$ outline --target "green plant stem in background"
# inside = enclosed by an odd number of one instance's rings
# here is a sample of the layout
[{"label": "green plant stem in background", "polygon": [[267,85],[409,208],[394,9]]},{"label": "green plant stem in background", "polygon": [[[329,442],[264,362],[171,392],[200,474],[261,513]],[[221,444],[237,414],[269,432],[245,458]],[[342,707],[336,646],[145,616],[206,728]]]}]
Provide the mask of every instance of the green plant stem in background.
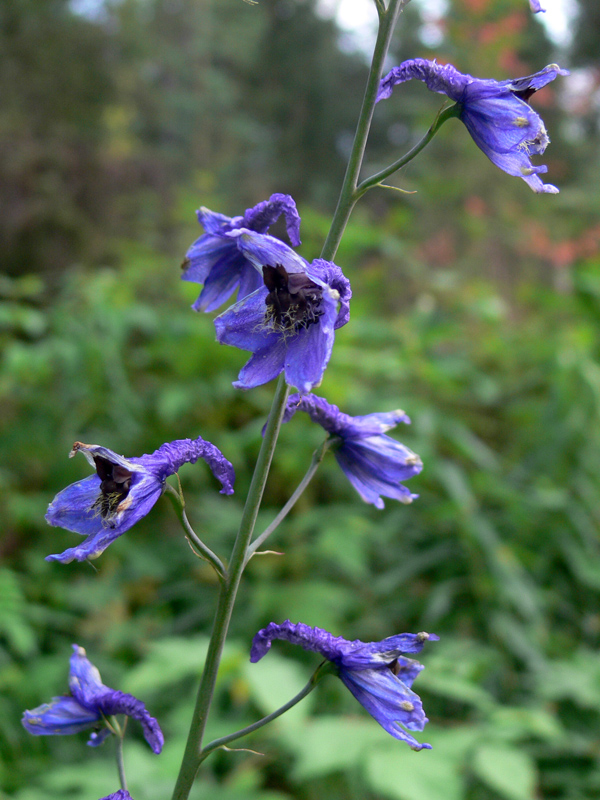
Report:
[{"label": "green plant stem in background", "polygon": [[456,104],[441,111],[423,138],[407,153],[395,162],[379,172],[361,182],[356,189],[355,195],[357,199],[361,197],[371,188],[382,185],[381,182],[412,160],[415,156],[419,154],[432,139],[444,123],[449,119],[459,116],[461,109],[460,104]]},{"label": "green plant stem in background", "polygon": [[335,440],[329,437],[314,451],[311,463],[305,475],[292,495],[280,511],[272,522],[248,548],[246,562],[247,563],[258,548],[279,525],[291,510],[308,485],[323,459],[326,452]]},{"label": "green plant stem in background", "polygon": [[384,62],[398,16],[407,0],[390,0],[388,7],[384,12],[377,3],[379,18],[379,28],[358,122],[352,147],[338,202],[329,232],[321,253],[322,258],[332,260],[336,253],[352,210],[359,197],[356,190],[375,106],[375,102]]},{"label": "green plant stem in background", "polygon": [[200,760],[204,760],[210,753],[219,748],[225,746],[231,742],[255,731],[272,721],[286,712],[303,699],[312,691],[323,676],[335,670],[334,665],[330,662],[321,662],[304,688],[295,696],[283,706],[260,720],[240,730],[228,735],[215,740],[207,745],[202,751]]},{"label": "green plant stem in background", "polygon": [[226,578],[221,588],[212,632],[182,764],[173,795],[173,800],[187,800],[201,760],[200,751],[204,732],[211,704],[220,661],[239,584],[246,560],[247,549],[252,537],[289,392],[282,374],[278,382],[261,447],[247,497]]}]

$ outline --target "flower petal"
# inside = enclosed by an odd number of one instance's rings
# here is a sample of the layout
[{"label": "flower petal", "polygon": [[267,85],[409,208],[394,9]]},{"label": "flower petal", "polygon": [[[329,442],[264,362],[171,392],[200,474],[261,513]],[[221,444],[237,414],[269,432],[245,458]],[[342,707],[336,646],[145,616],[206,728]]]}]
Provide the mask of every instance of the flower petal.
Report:
[{"label": "flower petal", "polygon": [[257,351],[240,371],[237,381],[233,382],[233,387],[241,389],[250,389],[268,382],[276,377],[283,371],[287,348],[283,337],[277,337],[272,340],[272,344]]},{"label": "flower petal", "polygon": [[69,696],[53,697],[50,703],[44,704],[32,710],[25,711],[21,722],[28,732],[34,735],[65,735],[74,734],[88,729],[97,723],[101,718],[99,711],[82,706],[74,697]]},{"label": "flower petal", "polygon": [[323,313],[318,322],[309,326],[289,338],[285,362],[286,382],[303,392],[310,392],[312,388],[320,383],[330,358],[334,340],[334,325],[337,314],[337,302],[330,294],[331,290],[325,288],[323,292],[322,307]]},{"label": "flower petal", "polygon": [[266,234],[262,234],[246,229],[231,232],[230,236],[237,238],[238,247],[248,260],[262,273],[262,267],[268,265],[273,266],[282,265],[288,274],[306,272],[308,264],[305,260],[281,240]]},{"label": "flower petal", "polygon": [[299,233],[300,219],[295,202],[291,196],[286,194],[274,193],[269,199],[258,204],[254,208],[246,210],[243,227],[265,234],[271,226],[275,223],[282,213],[285,217],[287,233],[293,246],[297,246],[301,244]]},{"label": "flower petal", "polygon": [[376,669],[359,671],[340,670],[340,678],[358,701],[385,730],[397,739],[407,742],[414,750],[431,749],[430,744],[421,744],[415,738],[405,731],[404,727],[421,732],[428,721],[424,714],[420,698],[388,669],[377,670]]},{"label": "flower petal", "polygon": [[246,350],[255,352],[276,343],[281,337],[279,333],[273,331],[265,322],[267,289],[265,286],[244,298],[214,319],[217,341]]}]

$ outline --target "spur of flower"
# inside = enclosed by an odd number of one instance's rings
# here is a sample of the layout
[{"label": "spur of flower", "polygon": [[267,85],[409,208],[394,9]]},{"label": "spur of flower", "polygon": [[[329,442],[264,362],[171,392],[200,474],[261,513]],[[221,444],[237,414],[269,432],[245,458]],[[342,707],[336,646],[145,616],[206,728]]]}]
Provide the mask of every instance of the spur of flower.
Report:
[{"label": "spur of flower", "polygon": [[113,732],[107,720],[111,716],[123,714],[140,722],[146,740],[155,754],[159,754],[162,750],[164,738],[157,720],[150,716],[144,704],[133,696],[103,685],[98,669],[87,659],[85,649],[73,644],[73,654],[70,659],[69,684],[70,694],[52,698],[50,702],[24,712],[22,723],[28,732],[35,735],[69,735],[92,729],[88,745],[97,747]]},{"label": "spur of flower", "polygon": [[557,193],[558,189],[552,185],[543,183],[539,175],[548,171],[545,165],[533,166],[530,156],[543,154],[550,141],[542,119],[528,104],[529,97],[560,75],[567,75],[568,71],[552,64],[533,75],[512,80],[498,81],[490,79],[480,79],[461,73],[450,64],[441,65],[433,61],[418,58],[406,61],[394,68],[381,81],[376,101],[389,98],[395,85],[413,79],[422,80],[431,91],[444,94],[457,103],[460,109],[459,117],[465,125],[477,145],[495,165],[510,175],[521,177],[535,193]]},{"label": "spur of flower", "polygon": [[409,503],[418,496],[410,492],[401,482],[419,473],[422,469],[422,461],[414,452],[384,433],[400,423],[410,423],[408,416],[401,410],[352,417],[340,411],[338,407],[313,394],[307,395],[294,394],[289,397],[283,421],[288,422],[298,410],[306,412],[312,420],[320,425],[336,440],[333,445],[335,458],[346,476],[363,500],[380,508],[384,507],[383,496],[398,500],[403,503]]},{"label": "spur of flower", "polygon": [[98,557],[108,546],[149,512],[162,493],[167,477],[175,473],[185,463],[194,463],[200,458],[206,461],[214,475],[222,484],[221,493],[232,494],[235,477],[233,467],[216,446],[198,436],[196,440],[184,439],[164,444],[152,454],[127,459],[102,446],[77,442],[73,446],[69,458],[81,451],[96,471],[94,474],[69,486],[58,494],[51,503],[45,517],[48,523],[87,536],[82,543],[61,553],[47,556],[46,560],[67,563],[73,560],[81,561]]},{"label": "spur of flower", "polygon": [[238,379],[234,384],[235,388],[249,389],[265,383],[284,372],[287,383],[303,392],[308,392],[321,381],[332,351],[335,330],[348,322],[351,286],[337,265],[318,258],[310,264],[284,243],[268,235],[241,230],[237,234],[239,248],[262,275],[262,286],[215,319],[216,335],[219,342],[250,351],[254,354],[240,372]]},{"label": "spur of flower", "polygon": [[431,745],[419,743],[408,731],[422,731],[427,721],[420,698],[411,688],[414,681],[423,667],[419,662],[405,656],[420,652],[425,642],[439,640],[438,636],[424,632],[413,634],[404,633],[389,637],[379,642],[365,643],[359,640],[349,641],[341,637],[336,637],[322,629],[288,621],[281,624],[271,623],[257,633],[252,642],[250,661],[257,662],[268,652],[274,639],[281,639],[301,646],[305,649],[319,653],[337,667],[338,676],[358,701],[385,730],[397,739],[407,742],[414,750],[431,749]]},{"label": "spur of flower", "polygon": [[285,219],[287,232],[293,247],[300,244],[299,229],[301,221],[294,201],[290,195],[275,193],[268,199],[245,211],[244,215],[231,218],[203,207],[197,211],[197,217],[206,232],[193,243],[187,252],[183,264],[182,280],[204,284],[202,291],[192,308],[197,311],[212,311],[226,302],[238,288],[238,301],[262,286],[262,274],[238,247],[236,237],[232,237],[231,233],[242,228],[265,234],[283,213]]}]

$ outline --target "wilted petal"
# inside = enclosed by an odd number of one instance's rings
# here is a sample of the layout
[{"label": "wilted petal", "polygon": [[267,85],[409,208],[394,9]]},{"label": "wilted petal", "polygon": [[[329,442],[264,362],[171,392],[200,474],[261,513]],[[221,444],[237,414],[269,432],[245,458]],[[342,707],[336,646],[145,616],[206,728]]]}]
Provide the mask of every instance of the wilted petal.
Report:
[{"label": "wilted petal", "polygon": [[30,734],[37,735],[66,735],[78,733],[88,729],[101,719],[101,715],[98,710],[87,708],[81,705],[74,697],[69,696],[53,697],[50,703],[44,704],[32,710],[25,711],[21,722]]}]

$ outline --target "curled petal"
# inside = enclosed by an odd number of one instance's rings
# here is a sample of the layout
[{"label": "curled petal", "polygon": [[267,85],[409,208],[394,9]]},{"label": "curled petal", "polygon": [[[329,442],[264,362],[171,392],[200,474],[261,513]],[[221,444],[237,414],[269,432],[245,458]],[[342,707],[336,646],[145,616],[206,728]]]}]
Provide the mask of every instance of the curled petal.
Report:
[{"label": "curled petal", "polygon": [[142,701],[129,694],[114,690],[107,690],[97,701],[97,706],[105,716],[124,714],[140,722],[143,728],[144,736],[154,753],[160,754],[164,743],[164,738],[157,720],[150,715]]},{"label": "curled petal", "polygon": [[293,247],[299,246],[301,242],[299,233],[300,219],[295,202],[290,195],[275,193],[268,200],[258,204],[253,208],[247,210],[244,216],[244,227],[264,234],[277,220],[282,213],[285,218],[287,232]]}]

